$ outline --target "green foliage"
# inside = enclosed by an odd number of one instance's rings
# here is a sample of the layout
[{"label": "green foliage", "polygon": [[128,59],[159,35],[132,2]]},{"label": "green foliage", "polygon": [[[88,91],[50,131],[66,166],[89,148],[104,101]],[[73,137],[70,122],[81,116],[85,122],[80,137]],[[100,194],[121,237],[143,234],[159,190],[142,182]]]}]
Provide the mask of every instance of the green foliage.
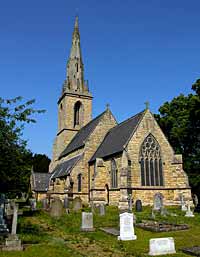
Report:
[{"label": "green foliage", "polygon": [[26,149],[26,142],[22,138],[22,134],[25,123],[35,123],[36,121],[34,117],[35,114],[44,112],[44,110],[36,110],[32,108],[32,104],[36,101],[34,100],[27,101],[23,103],[21,102],[23,101],[22,97],[15,97],[17,98],[7,100],[0,98],[0,178],[1,176],[0,185],[0,192],[12,192],[16,194],[20,192],[24,192],[28,190],[30,174],[32,162],[32,153]]},{"label": "green foliage", "polygon": [[42,154],[35,154],[33,157],[33,168],[34,172],[36,172],[47,173],[49,169],[49,165],[51,161],[46,155]]},{"label": "green foliage", "polygon": [[186,96],[182,95],[174,98],[171,102],[167,102],[162,105],[159,109],[160,114],[155,116],[158,122],[165,134],[168,138],[176,153],[179,153],[183,155],[184,165],[184,170],[188,173],[191,185],[194,191],[200,195],[200,78],[192,85],[192,89],[194,92],[194,94],[190,94]]}]

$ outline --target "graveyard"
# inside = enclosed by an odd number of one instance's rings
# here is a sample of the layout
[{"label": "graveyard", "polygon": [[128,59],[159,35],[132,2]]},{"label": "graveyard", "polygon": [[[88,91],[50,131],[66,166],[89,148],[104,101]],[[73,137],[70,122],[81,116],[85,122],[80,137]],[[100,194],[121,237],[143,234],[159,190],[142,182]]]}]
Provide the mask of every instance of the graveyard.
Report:
[{"label": "graveyard", "polygon": [[[150,240],[155,240],[155,238],[166,238],[173,239],[175,246],[175,252],[169,255],[158,255],[161,256],[191,256],[187,251],[192,249],[196,252],[196,256],[199,256],[200,236],[200,213],[195,212],[193,216],[187,216],[185,211],[181,211],[181,206],[171,207],[164,207],[159,210],[153,209],[149,206],[139,206],[133,205],[126,214],[120,214],[118,208],[113,206],[83,206],[78,200],[71,204],[54,199],[50,207],[45,201],[37,203],[37,206],[31,203],[31,207],[26,206],[22,206],[18,208],[18,204],[13,204],[12,210],[6,210],[12,217],[13,226],[5,226],[5,220],[1,218],[1,229],[5,234],[10,227],[10,233],[7,238],[15,239],[15,244],[22,248],[21,251],[3,251],[6,236],[1,235],[0,256],[5,257],[14,256],[18,257],[39,256],[43,257],[72,256],[132,256],[149,256],[149,244]],[[123,223],[122,216],[130,217],[133,224],[131,230],[128,234],[121,233]],[[156,230],[146,229],[139,225],[149,223],[155,229],[159,223],[163,229],[164,225],[168,228],[166,229]],[[169,230],[169,224],[180,229]],[[194,210],[191,207],[190,211]]]}]

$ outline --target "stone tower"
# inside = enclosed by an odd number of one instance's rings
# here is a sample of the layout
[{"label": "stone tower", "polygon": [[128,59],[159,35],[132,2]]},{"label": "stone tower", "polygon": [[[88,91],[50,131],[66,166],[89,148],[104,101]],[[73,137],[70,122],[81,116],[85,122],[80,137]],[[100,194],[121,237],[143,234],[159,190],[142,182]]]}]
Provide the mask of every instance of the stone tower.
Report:
[{"label": "stone tower", "polygon": [[[67,75],[62,88],[62,92],[60,97],[58,101],[58,131],[55,140],[53,148],[53,155],[52,164],[56,161],[61,153],[71,140],[76,133],[85,125],[91,120],[92,116],[92,96],[89,91],[87,83],[84,80],[84,67],[82,59],[80,43],[80,37],[78,21],[78,17],[76,17],[74,29],[72,39],[72,44],[69,58],[67,63],[66,72]],[[50,165],[50,169],[55,165]]]}]

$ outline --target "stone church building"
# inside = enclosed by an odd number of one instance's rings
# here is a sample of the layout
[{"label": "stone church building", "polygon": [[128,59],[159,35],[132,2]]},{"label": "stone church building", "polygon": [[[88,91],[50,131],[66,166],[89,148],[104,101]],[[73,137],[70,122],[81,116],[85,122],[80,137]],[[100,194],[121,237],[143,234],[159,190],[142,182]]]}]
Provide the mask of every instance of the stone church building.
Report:
[{"label": "stone church building", "polygon": [[92,119],[92,95],[84,78],[84,66],[81,53],[78,18],[76,17],[72,40],[72,45],[70,55],[67,64],[67,75],[63,85],[62,92],[58,101],[58,129],[53,148],[53,157],[50,166],[49,174],[44,178],[38,173],[33,174],[33,191],[40,197],[46,193],[63,198],[67,196],[73,198],[78,196],[86,203],[104,203],[112,205],[117,205],[121,209],[127,209],[128,203],[126,198],[131,197],[135,201],[140,198],[143,205],[152,205],[155,194],[160,194],[165,205],[176,205],[180,204],[180,194],[182,194],[186,200],[191,200],[191,191],[188,182],[188,178],[182,167],[182,156],[175,154],[173,149],[154,118],[148,107],[126,120],[118,124],[109,107],[94,119]]}]

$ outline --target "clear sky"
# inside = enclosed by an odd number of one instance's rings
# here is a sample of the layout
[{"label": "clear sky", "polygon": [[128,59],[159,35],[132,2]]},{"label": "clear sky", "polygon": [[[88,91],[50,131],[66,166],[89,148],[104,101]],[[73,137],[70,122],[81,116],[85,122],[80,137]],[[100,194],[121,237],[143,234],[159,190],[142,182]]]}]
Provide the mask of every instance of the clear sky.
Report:
[{"label": "clear sky", "polygon": [[38,116],[36,125],[27,125],[24,131],[24,138],[28,140],[28,147],[35,153],[43,153],[51,157],[52,145],[57,129],[57,101],[60,95],[62,84],[66,75],[66,63],[71,46],[71,40],[75,16],[78,11],[82,51],[85,70],[85,79],[89,79],[89,87],[94,97],[93,104],[93,117],[104,111],[106,104],[110,102],[110,108],[119,122],[143,110],[145,100],[149,101],[152,112],[156,113],[161,105],[181,93],[186,94],[190,93],[192,84],[200,75],[200,0],[169,0],[165,1],[157,0],[78,0],[74,1],[66,0],[36,0],[32,1],[22,0],[1,1],[0,10],[0,83],[1,97],[9,98],[21,95],[26,99],[36,98],[35,108],[46,109],[46,113]]}]

